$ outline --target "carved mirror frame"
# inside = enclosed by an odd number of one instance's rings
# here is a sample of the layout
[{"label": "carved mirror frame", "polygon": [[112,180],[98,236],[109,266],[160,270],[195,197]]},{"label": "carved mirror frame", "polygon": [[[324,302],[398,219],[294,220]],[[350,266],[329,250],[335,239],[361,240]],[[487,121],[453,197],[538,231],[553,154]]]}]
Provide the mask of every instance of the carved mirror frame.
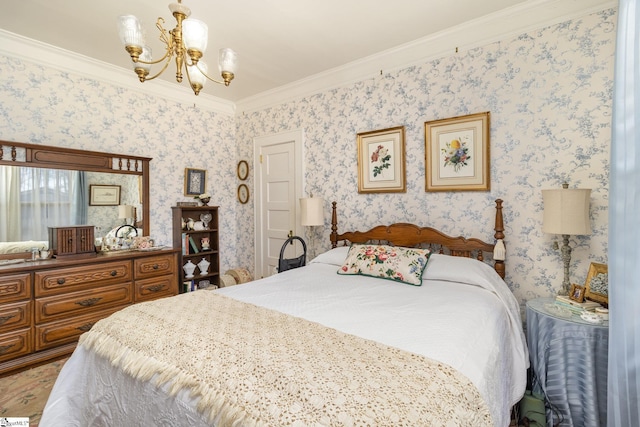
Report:
[{"label": "carved mirror frame", "polygon": [[[143,235],[149,235],[150,229],[149,163],[151,158],[127,155],[41,145],[0,140],[0,165],[34,167],[56,169],[86,171],[133,175],[141,176],[142,194],[142,223]],[[9,158],[5,158],[4,153],[9,146]]]}]

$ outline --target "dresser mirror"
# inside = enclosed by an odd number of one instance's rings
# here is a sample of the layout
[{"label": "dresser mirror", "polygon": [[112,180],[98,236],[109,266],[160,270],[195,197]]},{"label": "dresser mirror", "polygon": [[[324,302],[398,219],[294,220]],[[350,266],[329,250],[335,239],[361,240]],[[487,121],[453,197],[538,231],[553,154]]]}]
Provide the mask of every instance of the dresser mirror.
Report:
[{"label": "dresser mirror", "polygon": [[[151,158],[6,141],[0,141],[0,216],[3,220],[0,224],[0,259],[18,258],[24,256],[24,251],[39,246],[39,242],[48,241],[47,227],[82,225],[92,225],[96,227],[95,236],[100,237],[119,225],[123,225],[125,220],[119,218],[119,206],[126,205],[135,207],[135,218],[129,219],[145,236],[149,235],[149,164]],[[96,203],[95,195],[89,190],[93,187],[105,190],[97,194],[103,198]]]}]

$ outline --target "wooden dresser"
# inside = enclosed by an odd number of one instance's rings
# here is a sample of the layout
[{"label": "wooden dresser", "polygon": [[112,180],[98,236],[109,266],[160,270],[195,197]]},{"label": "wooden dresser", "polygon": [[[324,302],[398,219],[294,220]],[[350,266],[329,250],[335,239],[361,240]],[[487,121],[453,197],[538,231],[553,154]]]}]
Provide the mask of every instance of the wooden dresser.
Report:
[{"label": "wooden dresser", "polygon": [[7,265],[0,265],[0,376],[70,354],[74,349],[80,335],[88,330],[99,320],[131,304],[178,294],[177,250],[170,249],[146,252],[125,252],[80,259],[56,259]]}]

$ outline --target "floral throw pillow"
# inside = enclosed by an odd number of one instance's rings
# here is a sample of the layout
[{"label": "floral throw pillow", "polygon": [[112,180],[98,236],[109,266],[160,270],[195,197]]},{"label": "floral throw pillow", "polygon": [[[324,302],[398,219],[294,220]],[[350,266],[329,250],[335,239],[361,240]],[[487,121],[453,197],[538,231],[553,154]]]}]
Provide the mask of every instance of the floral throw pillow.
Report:
[{"label": "floral throw pillow", "polygon": [[353,244],[350,248],[345,263],[338,269],[338,274],[351,275],[362,275],[387,279],[418,286],[422,285],[422,275],[427,263],[430,253],[428,249],[419,249],[381,245],[371,245]]}]

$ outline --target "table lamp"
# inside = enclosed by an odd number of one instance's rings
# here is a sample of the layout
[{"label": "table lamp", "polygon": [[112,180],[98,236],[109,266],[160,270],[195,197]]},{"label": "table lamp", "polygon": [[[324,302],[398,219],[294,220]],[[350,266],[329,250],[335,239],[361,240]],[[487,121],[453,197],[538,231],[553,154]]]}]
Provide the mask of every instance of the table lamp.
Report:
[{"label": "table lamp", "polygon": [[[324,225],[324,213],[323,206],[325,201],[321,198],[315,198],[312,196],[308,198],[300,198],[301,218],[301,225],[311,227]],[[310,249],[313,249],[312,240],[313,233],[310,233],[309,242]],[[310,259],[314,258],[310,255]]]},{"label": "table lamp", "polygon": [[543,216],[543,232],[553,234],[561,234],[563,239],[563,244],[561,248],[562,258],[564,265],[564,277],[562,291],[563,294],[568,295],[570,288],[569,270],[571,258],[571,248],[569,245],[569,235],[587,235],[591,234],[590,220],[589,215],[590,189],[569,189],[568,184],[564,183],[562,189],[552,189],[542,190],[544,207]]},{"label": "table lamp", "polygon": [[135,210],[134,206],[130,205],[120,205],[118,206],[119,210],[119,219],[124,219],[124,225],[128,225],[127,219],[132,218],[133,220],[134,225],[135,223],[136,217]]}]

